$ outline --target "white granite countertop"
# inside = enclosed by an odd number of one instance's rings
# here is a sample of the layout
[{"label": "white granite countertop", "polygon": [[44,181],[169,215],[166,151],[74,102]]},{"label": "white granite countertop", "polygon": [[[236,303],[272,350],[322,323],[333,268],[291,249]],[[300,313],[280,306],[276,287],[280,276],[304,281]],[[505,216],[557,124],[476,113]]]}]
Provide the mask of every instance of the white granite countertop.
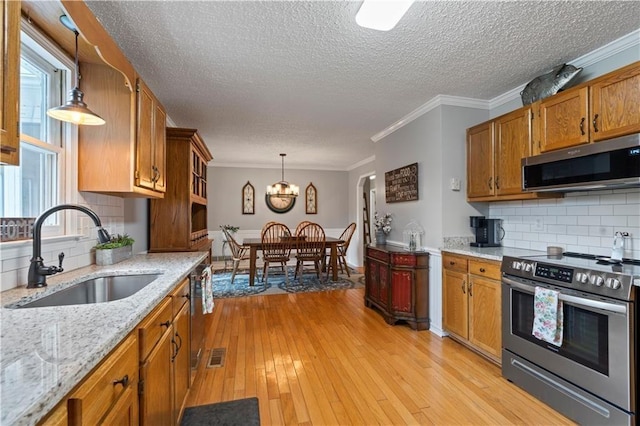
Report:
[{"label": "white granite countertop", "polygon": [[442,252],[449,252],[451,253],[477,257],[491,260],[502,261],[503,256],[511,256],[516,257],[527,256],[546,255],[546,251],[540,251],[509,247],[483,247],[485,248],[466,246],[458,246],[454,247],[446,247],[441,249]]},{"label": "white granite countertop", "polygon": [[[189,252],[184,253],[159,253],[139,255],[114,265],[106,266],[93,265],[47,278],[48,287],[41,289],[28,289],[21,287],[0,293],[0,318],[1,322],[0,347],[0,425],[34,425],[51,410],[184,278],[188,276],[191,270],[206,258],[206,252]],[[88,278],[115,274],[162,273],[157,279],[131,296],[120,300],[104,303],[51,307],[17,309],[7,308],[48,294]]]}]

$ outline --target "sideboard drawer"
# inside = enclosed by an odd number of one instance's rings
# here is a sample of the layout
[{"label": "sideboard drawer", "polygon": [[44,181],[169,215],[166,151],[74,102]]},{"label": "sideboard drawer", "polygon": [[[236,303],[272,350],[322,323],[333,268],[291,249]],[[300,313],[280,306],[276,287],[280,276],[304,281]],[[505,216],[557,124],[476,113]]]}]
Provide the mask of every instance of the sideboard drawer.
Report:
[{"label": "sideboard drawer", "polygon": [[367,247],[367,256],[384,262],[388,262],[389,260],[389,253],[377,250],[373,248],[369,247],[368,249]]},{"label": "sideboard drawer", "polygon": [[392,265],[407,266],[416,266],[417,264],[417,257],[413,255],[405,254],[399,254],[396,253],[392,254]]}]

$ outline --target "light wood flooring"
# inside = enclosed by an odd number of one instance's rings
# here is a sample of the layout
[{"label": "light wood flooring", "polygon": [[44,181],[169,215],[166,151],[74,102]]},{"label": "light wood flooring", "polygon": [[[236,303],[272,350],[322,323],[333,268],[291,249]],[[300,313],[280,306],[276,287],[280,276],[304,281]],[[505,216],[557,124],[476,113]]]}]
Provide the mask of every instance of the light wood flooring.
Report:
[{"label": "light wood flooring", "polygon": [[[526,424],[548,425],[573,424],[572,422],[502,378],[499,367],[448,338],[440,338],[428,331],[417,332],[404,325],[389,326],[376,311],[364,307],[364,288],[338,291],[216,299],[214,313],[207,316],[209,328],[203,357],[187,401],[187,406],[199,405],[258,396],[261,424],[314,425],[401,425],[408,424],[439,425],[460,424],[471,425]],[[226,356],[222,367],[206,368],[209,354],[212,348],[226,348]]]}]

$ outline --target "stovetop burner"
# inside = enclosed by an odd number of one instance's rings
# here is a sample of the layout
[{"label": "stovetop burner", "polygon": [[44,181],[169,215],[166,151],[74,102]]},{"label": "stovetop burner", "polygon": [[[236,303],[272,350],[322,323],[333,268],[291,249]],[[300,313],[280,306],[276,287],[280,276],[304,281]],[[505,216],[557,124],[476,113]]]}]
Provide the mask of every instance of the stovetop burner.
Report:
[{"label": "stovetop burner", "polygon": [[573,252],[564,252],[562,256],[577,258],[595,260],[600,264],[611,265],[618,264],[633,265],[640,266],[640,259],[621,258],[623,259],[620,261],[612,260],[611,258],[603,257],[598,256],[590,254]]}]

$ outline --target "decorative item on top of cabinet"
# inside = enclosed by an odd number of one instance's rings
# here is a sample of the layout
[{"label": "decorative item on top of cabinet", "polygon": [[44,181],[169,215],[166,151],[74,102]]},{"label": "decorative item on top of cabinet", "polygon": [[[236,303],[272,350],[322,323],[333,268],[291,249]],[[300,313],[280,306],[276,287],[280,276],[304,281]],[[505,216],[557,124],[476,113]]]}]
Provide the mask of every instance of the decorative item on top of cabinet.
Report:
[{"label": "decorative item on top of cabinet", "polygon": [[255,214],[255,190],[252,184],[248,180],[247,183],[243,186],[242,191],[242,214]]},{"label": "decorative item on top of cabinet", "polygon": [[501,312],[500,263],[493,261],[447,253],[443,253],[442,259],[443,265],[442,293],[443,297],[443,324],[445,331],[449,332],[452,338],[497,363],[501,363]]},{"label": "decorative item on top of cabinet", "polygon": [[429,283],[428,279],[429,261],[429,254],[425,252],[416,252],[410,253],[402,249],[389,246],[367,246],[366,251],[365,276],[365,306],[378,309],[387,323],[394,324],[399,321],[405,321],[413,330],[428,330],[430,325],[429,312]]},{"label": "decorative item on top of cabinet", "polygon": [[208,237],[207,214],[207,164],[213,158],[205,143],[196,129],[174,128],[166,128],[166,147],[167,157],[172,159],[167,168],[167,190],[163,199],[159,200],[151,200],[149,212],[150,216],[150,252],[185,251],[210,251],[211,241]]},{"label": "decorative item on top of cabinet", "polygon": [[550,96],[554,95],[573,79],[576,75],[580,73],[582,69],[569,64],[562,64],[557,66],[550,72],[539,76],[535,78],[525,86],[524,90],[520,93],[522,100],[524,106],[531,104],[536,101],[541,100]]},{"label": "decorative item on top of cabinet", "polygon": [[547,193],[522,192],[521,159],[531,155],[531,144],[533,131],[531,122],[533,118],[531,107],[524,107],[492,120],[467,129],[467,200],[471,202],[478,201],[493,201],[559,197],[563,194]]},{"label": "decorative item on top of cabinet", "polygon": [[317,214],[317,190],[315,186],[310,182],[305,191],[306,214]]},{"label": "decorative item on top of cabinet", "polygon": [[534,154],[605,140],[638,132],[640,131],[640,61],[629,65],[565,91],[540,102],[537,111],[539,135],[534,145]]},{"label": "decorative item on top of cabinet", "polygon": [[0,22],[2,22],[2,30],[0,44],[3,58],[0,64],[0,83],[3,87],[0,91],[1,103],[0,108],[0,164],[19,165],[20,160],[19,119],[20,73],[20,16],[21,6],[20,1],[8,0],[3,0],[0,9]]}]

